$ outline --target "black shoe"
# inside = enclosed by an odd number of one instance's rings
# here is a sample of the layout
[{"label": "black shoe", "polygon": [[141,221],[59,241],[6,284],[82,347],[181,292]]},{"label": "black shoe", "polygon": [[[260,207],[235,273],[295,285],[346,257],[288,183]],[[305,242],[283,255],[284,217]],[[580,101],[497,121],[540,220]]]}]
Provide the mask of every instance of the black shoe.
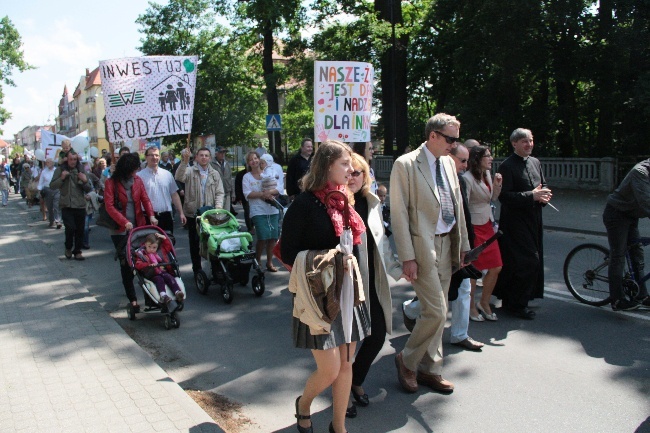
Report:
[{"label": "black shoe", "polygon": [[369,399],[368,395],[364,393],[364,394],[360,395],[355,392],[354,388],[351,388],[351,391],[354,398],[358,405],[362,406],[363,407],[367,407],[369,404]]},{"label": "black shoe", "polygon": [[518,308],[510,310],[514,316],[525,320],[532,320],[535,318],[536,314],[535,312],[526,307],[522,308]]},{"label": "black shoe", "polygon": [[336,433],[333,427],[332,421],[329,426],[329,433]]},{"label": "black shoe", "polygon": [[[298,396],[295,403],[296,412],[295,416],[298,421],[302,420],[311,419],[310,415],[300,415],[299,412],[299,403],[301,396]],[[298,430],[299,433],[313,433],[313,426],[305,427],[300,426],[297,422],[296,426]]]},{"label": "black shoe", "polygon": [[416,319],[410,319],[406,314],[404,309],[404,305],[402,305],[403,319],[404,324],[408,331],[412,332],[414,328],[416,323]]},{"label": "black shoe", "polygon": [[352,406],[346,409],[346,418],[356,418],[357,416],[357,409],[355,405],[352,405]]},{"label": "black shoe", "polygon": [[611,303],[612,311],[629,311],[638,309],[641,305],[637,302],[626,299],[619,299]]}]

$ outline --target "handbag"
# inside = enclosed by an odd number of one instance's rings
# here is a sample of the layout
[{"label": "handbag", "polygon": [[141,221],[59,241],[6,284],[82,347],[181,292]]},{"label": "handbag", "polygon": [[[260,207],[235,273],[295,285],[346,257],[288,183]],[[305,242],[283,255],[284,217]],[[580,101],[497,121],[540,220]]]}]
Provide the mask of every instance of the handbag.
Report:
[{"label": "handbag", "polygon": [[[105,202],[102,202],[99,206],[98,212],[98,216],[96,220],[96,225],[104,227],[112,230],[116,230],[119,228],[119,224],[110,216],[106,209]],[[119,204],[117,198],[117,194],[114,194],[114,205],[116,209],[119,209]],[[108,178],[107,182],[111,180]]]}]

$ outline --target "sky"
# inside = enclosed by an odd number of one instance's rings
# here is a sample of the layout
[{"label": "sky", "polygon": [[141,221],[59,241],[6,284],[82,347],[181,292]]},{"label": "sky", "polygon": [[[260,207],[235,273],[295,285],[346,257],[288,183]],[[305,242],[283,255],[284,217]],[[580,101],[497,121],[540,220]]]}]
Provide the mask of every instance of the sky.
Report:
[{"label": "sky", "polygon": [[[8,16],[20,34],[23,42],[23,50],[26,61],[37,68],[21,73],[14,69],[12,78],[17,87],[2,85],[5,95],[3,107],[12,113],[12,118],[0,127],[3,139],[13,139],[13,135],[28,126],[54,123],[54,118],[58,113],[58,105],[66,84],[71,95],[87,67],[91,71],[103,60],[142,55],[136,48],[140,45],[140,34],[135,20],[148,9],[148,0],[114,0],[98,3],[69,0],[0,0],[0,17]],[[166,0],[155,0],[155,3],[166,4]]]}]

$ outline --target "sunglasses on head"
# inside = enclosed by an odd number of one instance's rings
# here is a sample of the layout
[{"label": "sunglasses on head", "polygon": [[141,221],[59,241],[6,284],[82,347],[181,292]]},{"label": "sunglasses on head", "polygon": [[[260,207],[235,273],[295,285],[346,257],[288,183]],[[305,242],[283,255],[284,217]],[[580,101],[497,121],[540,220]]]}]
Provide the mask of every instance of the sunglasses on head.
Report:
[{"label": "sunglasses on head", "polygon": [[459,139],[458,137],[453,137],[446,135],[439,131],[433,131],[438,134],[444,138],[447,144],[452,144],[456,143]]},{"label": "sunglasses on head", "polygon": [[351,173],[352,178],[353,177],[357,177],[364,173],[363,172],[358,170],[356,170]]}]

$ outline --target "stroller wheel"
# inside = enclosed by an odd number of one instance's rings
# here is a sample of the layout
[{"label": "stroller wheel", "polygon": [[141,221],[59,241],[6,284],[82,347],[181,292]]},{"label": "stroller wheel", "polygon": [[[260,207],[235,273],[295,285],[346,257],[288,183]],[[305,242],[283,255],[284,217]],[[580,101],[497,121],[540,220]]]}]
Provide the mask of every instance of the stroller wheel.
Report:
[{"label": "stroller wheel", "polygon": [[222,297],[225,303],[228,304],[232,303],[233,299],[233,286],[232,281],[228,283],[223,285],[221,289],[222,295]]},{"label": "stroller wheel", "polygon": [[179,328],[180,326],[180,319],[179,317],[175,315],[173,318],[172,323],[175,328]]},{"label": "stroller wheel", "polygon": [[265,290],[265,286],[264,279],[256,275],[257,276],[253,276],[251,285],[253,290],[254,294],[258,297],[262,296]]},{"label": "stroller wheel", "polygon": [[200,293],[204,295],[208,293],[207,292],[210,282],[208,278],[206,273],[202,270],[197,271],[194,276],[197,289]]},{"label": "stroller wheel", "polygon": [[172,319],[170,315],[166,315],[165,318],[164,325],[166,330],[170,330],[172,326]]}]

